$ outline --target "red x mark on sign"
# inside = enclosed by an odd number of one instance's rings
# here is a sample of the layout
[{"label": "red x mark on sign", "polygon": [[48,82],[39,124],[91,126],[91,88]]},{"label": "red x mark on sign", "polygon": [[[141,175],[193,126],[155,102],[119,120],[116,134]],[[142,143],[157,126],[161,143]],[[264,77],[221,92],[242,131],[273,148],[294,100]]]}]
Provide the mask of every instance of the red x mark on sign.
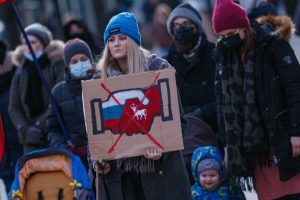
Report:
[{"label": "red x mark on sign", "polygon": [[[161,149],[163,149],[162,145],[146,130],[145,129],[140,123],[135,123],[145,134],[153,143]],[[149,94],[150,90],[144,94],[144,96],[140,102],[137,106],[137,108],[133,115],[133,117],[127,112],[123,113],[126,115],[129,117],[130,117],[130,119],[127,124],[127,129],[132,120],[133,121],[136,122],[134,117],[136,113],[137,111],[138,113],[139,108],[142,104],[145,99]],[[119,106],[122,107],[121,103],[119,101],[114,95],[106,86],[105,84],[101,83],[101,87],[108,93]],[[121,133],[111,147],[109,148],[108,153],[110,153],[113,151],[114,151],[115,146],[117,145],[124,133]],[[155,78],[153,82],[150,87],[153,87],[156,83],[159,77],[160,73],[158,73]]]}]

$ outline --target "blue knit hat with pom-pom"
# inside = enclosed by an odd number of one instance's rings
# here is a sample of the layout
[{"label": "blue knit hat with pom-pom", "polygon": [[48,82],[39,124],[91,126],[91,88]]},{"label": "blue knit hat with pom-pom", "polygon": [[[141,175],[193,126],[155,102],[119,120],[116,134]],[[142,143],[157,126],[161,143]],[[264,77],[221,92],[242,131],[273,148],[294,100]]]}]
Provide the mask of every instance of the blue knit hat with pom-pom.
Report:
[{"label": "blue knit hat with pom-pom", "polygon": [[136,18],[134,14],[132,13],[127,12],[123,12],[121,13],[116,15],[111,18],[107,26],[106,27],[104,34],[104,44],[106,44],[110,36],[117,34],[123,34],[128,36],[138,43],[139,47],[141,44],[141,36]]}]

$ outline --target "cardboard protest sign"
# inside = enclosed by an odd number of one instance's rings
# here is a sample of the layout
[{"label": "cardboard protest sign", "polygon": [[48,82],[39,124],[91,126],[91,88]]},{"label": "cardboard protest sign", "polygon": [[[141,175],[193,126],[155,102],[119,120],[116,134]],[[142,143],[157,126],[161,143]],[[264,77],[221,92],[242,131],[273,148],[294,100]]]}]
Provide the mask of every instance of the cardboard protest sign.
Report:
[{"label": "cardboard protest sign", "polygon": [[83,81],[82,83],[84,111],[90,151],[92,160],[98,160],[102,159],[109,160],[144,155],[149,148],[155,148],[165,152],[183,149],[183,144],[178,102],[177,92],[174,69],[163,69],[165,70],[154,71],[130,75]]}]

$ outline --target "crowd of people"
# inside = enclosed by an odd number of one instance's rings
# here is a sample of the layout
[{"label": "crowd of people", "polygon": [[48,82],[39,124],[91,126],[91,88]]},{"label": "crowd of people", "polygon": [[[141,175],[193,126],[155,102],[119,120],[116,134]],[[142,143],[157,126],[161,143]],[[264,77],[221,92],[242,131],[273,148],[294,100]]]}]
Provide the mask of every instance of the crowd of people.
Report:
[{"label": "crowd of people", "polygon": [[[9,51],[5,42],[0,40],[0,130],[4,135],[4,151],[0,167],[0,177],[4,182],[8,192],[15,178],[15,168],[17,161],[22,155],[49,147],[57,147],[65,149],[79,157],[88,174],[91,187],[97,199],[152,200],[162,199],[183,200],[246,199],[242,190],[253,189],[257,192],[259,199],[300,199],[300,64],[289,42],[296,22],[296,33],[299,34],[300,10],[300,1],[296,13],[294,22],[289,16],[278,15],[276,8],[272,3],[264,2],[249,14],[238,2],[231,0],[216,0],[211,18],[212,28],[218,37],[217,43],[209,42],[201,14],[191,3],[183,3],[171,10],[163,4],[154,10],[154,23],[153,27],[145,26],[140,30],[138,22],[134,14],[130,12],[122,12],[113,16],[106,26],[103,37],[103,50],[96,46],[85,25],[79,20],[73,20],[64,26],[65,42],[53,38],[51,32],[46,26],[36,23],[27,26],[25,30],[35,56],[31,54],[24,37],[20,36],[20,45],[13,51]],[[91,159],[87,137],[82,98],[82,81],[159,70],[174,67],[178,93],[184,150],[163,153],[158,149],[148,149],[143,156],[106,161],[95,161]],[[144,32],[147,44],[150,37],[156,38],[151,50],[144,49],[142,40]],[[45,82],[51,90],[54,101],[50,101]],[[39,63],[44,80],[36,67],[35,57]],[[14,190],[11,195],[21,195]],[[85,200],[93,197],[85,195]]]}]

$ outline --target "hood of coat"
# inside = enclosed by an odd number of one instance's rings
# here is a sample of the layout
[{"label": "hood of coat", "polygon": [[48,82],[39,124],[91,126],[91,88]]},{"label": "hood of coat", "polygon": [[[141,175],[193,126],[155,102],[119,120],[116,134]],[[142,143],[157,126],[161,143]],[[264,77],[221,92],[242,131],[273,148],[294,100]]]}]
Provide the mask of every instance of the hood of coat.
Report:
[{"label": "hood of coat", "polygon": [[[63,54],[64,44],[62,41],[58,40],[54,40],[49,43],[45,50],[45,53],[52,64],[62,61],[63,63]],[[22,67],[25,61],[25,57],[24,54],[26,50],[26,48],[24,45],[20,45],[18,46],[17,46],[13,53],[12,58],[13,64],[18,67]]]},{"label": "hood of coat", "polygon": [[288,41],[289,41],[294,31],[294,28],[295,26],[291,18],[287,16],[275,16],[269,15],[271,16],[265,16],[257,18],[257,22],[258,22],[261,24],[270,24],[275,28],[271,31],[270,35],[271,33],[274,37],[275,35],[277,39],[282,39]]},{"label": "hood of coat", "polygon": [[62,61],[63,61],[64,51],[64,45],[65,45],[63,41],[57,40],[52,40],[49,45],[46,47],[45,52],[47,55],[49,59],[52,63],[56,63]]},{"label": "hood of coat", "polygon": [[221,168],[220,173],[220,180],[223,181],[225,180],[225,169],[223,161],[223,158],[218,148],[211,146],[203,146],[205,147],[200,147],[195,150],[192,157],[191,162],[191,168],[192,172],[195,182],[199,183],[200,188],[201,186],[199,178],[199,175],[197,171],[198,164],[203,160],[206,159],[213,159],[220,163]]}]

